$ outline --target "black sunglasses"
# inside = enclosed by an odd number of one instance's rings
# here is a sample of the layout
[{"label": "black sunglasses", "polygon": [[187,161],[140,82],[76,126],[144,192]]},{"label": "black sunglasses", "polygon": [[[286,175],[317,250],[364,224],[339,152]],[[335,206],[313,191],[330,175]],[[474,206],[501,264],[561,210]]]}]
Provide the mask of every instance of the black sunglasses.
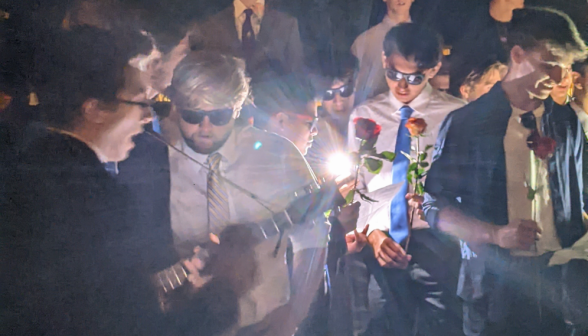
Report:
[{"label": "black sunglasses", "polygon": [[391,68],[386,68],[386,77],[393,81],[398,82],[402,80],[404,78],[410,86],[411,85],[420,85],[423,81],[425,77],[425,75],[421,73],[406,74]]},{"label": "black sunglasses", "polygon": [[342,98],[346,98],[349,97],[353,94],[354,90],[353,86],[349,83],[338,88],[326,90],[324,95],[323,98],[324,101],[329,101],[333,99],[338,92]]},{"label": "black sunglasses", "polygon": [[234,114],[234,110],[230,108],[225,109],[220,109],[208,111],[196,110],[180,109],[179,111],[182,118],[185,122],[194,125],[200,124],[204,119],[207,115],[212,124],[216,126],[222,126],[227,124],[232,119]]},{"label": "black sunglasses", "polygon": [[531,131],[531,133],[526,140],[528,148],[532,150],[537,147],[537,144],[540,138],[540,135],[537,126],[536,118],[533,112],[527,112],[520,116],[520,122],[523,127]]}]

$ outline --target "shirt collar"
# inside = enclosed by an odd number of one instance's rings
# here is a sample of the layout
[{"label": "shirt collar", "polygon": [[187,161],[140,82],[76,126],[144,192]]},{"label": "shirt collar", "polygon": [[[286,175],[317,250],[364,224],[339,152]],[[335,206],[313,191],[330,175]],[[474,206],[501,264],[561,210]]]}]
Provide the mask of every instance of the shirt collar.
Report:
[{"label": "shirt collar", "polygon": [[[398,22],[393,21],[388,15],[385,15],[383,20],[382,21],[382,26],[383,24],[386,28],[390,29],[395,26],[398,25]],[[408,22],[412,22],[412,20],[410,18]],[[241,0],[237,0],[235,1],[239,1]]]},{"label": "shirt collar", "polygon": [[427,83],[420,94],[411,102],[409,104],[405,104],[401,102],[396,98],[390,89],[389,94],[390,99],[393,109],[395,109],[396,113],[400,113],[399,109],[404,106],[407,105],[412,108],[416,112],[422,113],[424,112],[432,97],[434,89],[432,87],[429,83]]},{"label": "shirt collar", "polygon": [[[262,18],[264,14],[265,0],[258,0],[252,8],[254,12],[254,16],[255,15],[260,19]],[[235,15],[236,18],[240,17],[247,8],[243,3],[241,0],[234,0],[233,5],[234,3]]]}]

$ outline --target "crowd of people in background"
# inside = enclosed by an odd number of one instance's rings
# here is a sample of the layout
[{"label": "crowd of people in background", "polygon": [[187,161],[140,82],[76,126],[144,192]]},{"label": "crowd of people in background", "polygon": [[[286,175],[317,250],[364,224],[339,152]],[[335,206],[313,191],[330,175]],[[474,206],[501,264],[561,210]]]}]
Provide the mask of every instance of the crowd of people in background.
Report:
[{"label": "crowd of people in background", "polygon": [[[430,19],[437,5],[414,12],[426,0],[382,0],[359,5],[352,1],[283,3],[279,0],[235,0],[223,7],[202,1],[110,0],[0,2],[0,193],[1,335],[73,335],[364,336],[375,335],[454,336],[588,335],[588,158],[586,143],[588,136],[588,48],[581,32],[584,24],[553,8],[528,6],[524,0],[488,0],[450,30],[459,30],[449,46]],[[337,168],[349,163],[346,174],[333,173],[333,156],[351,158],[335,164]],[[373,125],[367,137],[358,127],[363,122]],[[300,6],[309,12],[297,16]]]}]

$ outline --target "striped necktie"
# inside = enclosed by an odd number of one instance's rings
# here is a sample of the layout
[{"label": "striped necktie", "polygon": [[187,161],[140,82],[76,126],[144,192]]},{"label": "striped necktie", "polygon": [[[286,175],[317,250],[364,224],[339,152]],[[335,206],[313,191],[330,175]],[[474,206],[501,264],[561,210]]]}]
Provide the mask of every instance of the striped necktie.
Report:
[{"label": "striped necktie", "polygon": [[411,150],[411,139],[409,131],[406,127],[407,120],[409,119],[413,111],[412,107],[404,106],[400,109],[401,115],[401,119],[397,134],[395,150],[396,156],[393,162],[392,183],[403,183],[400,191],[396,194],[391,203],[391,210],[390,235],[393,240],[400,245],[409,235],[408,221],[407,202],[405,198],[408,189],[407,174],[409,164],[409,160],[402,152],[410,154]]},{"label": "striped necktie", "polygon": [[229,222],[230,216],[227,193],[219,171],[222,155],[218,153],[213,153],[208,157],[207,162],[209,166],[209,171],[207,181],[208,220],[209,227],[209,231],[218,236],[222,230]]}]

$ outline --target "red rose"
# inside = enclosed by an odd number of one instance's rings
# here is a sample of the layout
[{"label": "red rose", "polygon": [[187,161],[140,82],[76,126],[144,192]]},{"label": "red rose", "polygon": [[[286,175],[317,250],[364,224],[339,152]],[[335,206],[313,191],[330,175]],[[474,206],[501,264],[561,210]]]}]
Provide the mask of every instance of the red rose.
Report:
[{"label": "red rose", "polygon": [[381,130],[381,126],[374,121],[370,119],[366,118],[358,118],[360,117],[354,119],[356,137],[362,140],[371,140],[379,136]]},{"label": "red rose", "polygon": [[413,136],[417,136],[422,135],[425,131],[427,127],[427,124],[424,119],[420,118],[416,118],[412,117],[414,118],[409,118],[405,126],[409,131],[412,137]]},{"label": "red rose", "polygon": [[542,160],[547,159],[550,155],[554,153],[556,145],[556,141],[549,137],[538,137],[538,139],[532,144],[531,148],[534,152],[537,157]]}]

